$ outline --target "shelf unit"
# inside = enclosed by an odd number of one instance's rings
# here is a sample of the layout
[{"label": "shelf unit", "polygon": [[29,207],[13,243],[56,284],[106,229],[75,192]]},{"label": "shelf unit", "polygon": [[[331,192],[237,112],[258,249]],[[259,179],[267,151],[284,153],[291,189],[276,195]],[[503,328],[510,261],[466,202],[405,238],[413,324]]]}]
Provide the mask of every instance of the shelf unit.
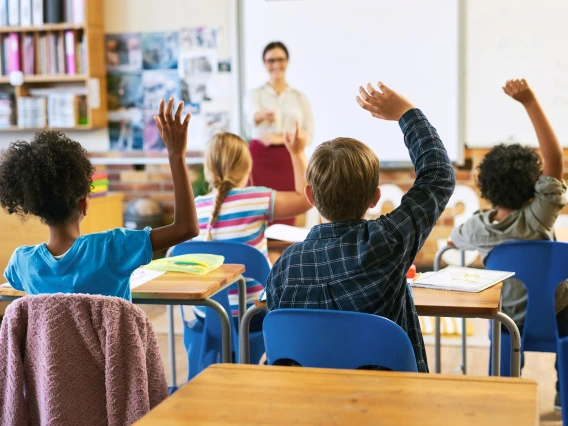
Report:
[{"label": "shelf unit", "polygon": [[[34,35],[36,73],[39,60],[39,48],[38,41],[41,34],[58,33],[61,37],[67,29],[74,31],[78,41],[78,35],[83,35],[84,40],[87,44],[86,56],[87,60],[87,73],[74,75],[51,74],[33,75],[25,75],[22,86],[11,87],[10,77],[5,75],[0,76],[0,91],[13,90],[15,95],[16,103],[14,107],[17,111],[17,105],[19,98],[28,96],[31,88],[65,88],[66,85],[83,86],[87,89],[87,116],[88,124],[84,125],[79,124],[69,129],[78,130],[86,130],[103,128],[107,127],[107,101],[104,35],[104,16],[103,3],[99,0],[85,0],[85,23],[81,25],[69,23],[46,24],[39,26],[0,27],[0,37],[12,33],[20,34],[20,40],[26,35]],[[21,128],[17,126],[12,126],[8,128],[1,128],[0,132],[13,131],[38,131],[44,129]],[[20,60],[23,65],[24,59],[24,49],[20,46]],[[98,107],[94,108],[93,100],[98,100]],[[92,93],[95,89],[99,93]],[[61,131],[66,129],[56,128]]]}]

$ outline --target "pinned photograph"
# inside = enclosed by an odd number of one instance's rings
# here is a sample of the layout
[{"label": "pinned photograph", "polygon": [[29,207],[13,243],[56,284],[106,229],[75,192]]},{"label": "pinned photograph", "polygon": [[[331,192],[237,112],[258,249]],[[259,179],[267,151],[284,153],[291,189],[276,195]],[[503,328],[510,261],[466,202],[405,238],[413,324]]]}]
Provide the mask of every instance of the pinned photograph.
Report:
[{"label": "pinned photograph", "polygon": [[230,124],[228,112],[208,112],[204,114],[205,124],[205,136],[206,140],[210,140],[216,133],[229,131]]},{"label": "pinned photograph", "polygon": [[136,32],[131,34],[106,34],[105,39],[106,54],[105,56],[107,71],[140,71],[142,68],[142,57],[141,36]]},{"label": "pinned photograph", "polygon": [[144,150],[147,152],[166,152],[167,150],[165,144],[160,136],[158,128],[156,123],[153,117],[156,114],[147,112],[144,117],[144,128],[143,132],[144,146]]},{"label": "pinned photograph", "polygon": [[176,102],[181,99],[180,79],[176,71],[145,71],[142,77],[144,98],[143,105],[145,111],[157,111],[161,99],[169,100],[170,96],[175,98]]},{"label": "pinned photograph", "polygon": [[180,54],[179,63],[179,73],[182,78],[191,78],[195,77],[210,78],[213,74],[217,72],[217,56],[215,51],[195,51],[195,52]]},{"label": "pinned photograph", "polygon": [[141,37],[143,60],[143,69],[147,70],[164,69],[177,69],[179,49],[178,46],[178,32],[155,32],[153,33],[143,33]]},{"label": "pinned photograph", "polygon": [[144,93],[142,83],[142,73],[108,73],[107,78],[108,108],[110,110],[117,110],[123,108],[137,108],[142,107],[144,99]]},{"label": "pinned photograph", "polygon": [[200,104],[204,102],[208,102],[212,100],[210,93],[209,95],[210,90],[209,90],[207,81],[203,80],[182,80],[181,87],[181,99],[185,102],[189,104]]},{"label": "pinned photograph", "polygon": [[179,34],[180,48],[180,52],[186,52],[195,49],[201,49],[205,48],[210,49],[215,49],[219,46],[220,29],[217,27],[197,27],[195,28],[190,28],[182,29]]},{"label": "pinned photograph", "polygon": [[231,71],[231,59],[227,58],[223,59],[219,59],[218,64],[218,72],[221,73],[230,73]]},{"label": "pinned photograph", "polygon": [[109,123],[110,150],[114,151],[138,151],[144,149],[143,128],[143,118],[141,110],[137,109],[125,109],[117,111],[109,111],[108,115]]}]

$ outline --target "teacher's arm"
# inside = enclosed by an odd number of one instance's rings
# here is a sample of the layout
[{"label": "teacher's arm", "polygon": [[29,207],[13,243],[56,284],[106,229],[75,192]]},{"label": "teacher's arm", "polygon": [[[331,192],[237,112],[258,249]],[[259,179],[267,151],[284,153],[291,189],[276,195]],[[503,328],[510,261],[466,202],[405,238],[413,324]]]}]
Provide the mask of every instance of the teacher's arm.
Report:
[{"label": "teacher's arm", "polygon": [[277,191],[274,206],[274,219],[281,219],[290,218],[306,212],[312,207],[309,203],[304,193],[305,186],[307,185],[305,178],[308,160],[305,154],[305,150],[307,139],[306,132],[300,128],[297,121],[295,129],[292,133],[284,133],[284,143],[290,154],[294,173],[295,191]]}]

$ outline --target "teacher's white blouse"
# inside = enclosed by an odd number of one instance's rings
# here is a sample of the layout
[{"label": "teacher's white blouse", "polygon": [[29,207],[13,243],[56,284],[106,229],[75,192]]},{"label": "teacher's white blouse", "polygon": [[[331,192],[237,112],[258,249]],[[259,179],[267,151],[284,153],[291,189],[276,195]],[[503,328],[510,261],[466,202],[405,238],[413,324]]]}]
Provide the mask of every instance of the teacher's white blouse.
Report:
[{"label": "teacher's white blouse", "polygon": [[[253,90],[246,95],[244,105],[244,109],[247,125],[247,136],[252,139],[259,139],[263,134],[270,133],[280,134],[294,129],[296,120],[298,120],[300,127],[306,131],[308,136],[308,145],[313,141],[314,129],[314,121],[310,105],[306,96],[302,93],[294,88],[288,87],[279,95],[267,84]],[[262,122],[255,126],[254,115],[264,110],[269,110],[275,113],[275,119],[274,123]]]}]

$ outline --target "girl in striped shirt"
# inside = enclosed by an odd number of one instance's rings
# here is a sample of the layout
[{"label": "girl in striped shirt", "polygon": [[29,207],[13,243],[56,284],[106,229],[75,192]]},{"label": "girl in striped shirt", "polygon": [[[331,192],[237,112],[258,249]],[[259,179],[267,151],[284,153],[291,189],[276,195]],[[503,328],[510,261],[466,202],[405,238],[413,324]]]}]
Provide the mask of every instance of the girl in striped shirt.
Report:
[{"label": "girl in striped shirt", "polygon": [[[263,187],[247,186],[252,168],[252,159],[246,142],[240,137],[230,133],[220,133],[215,136],[209,145],[205,155],[205,177],[212,189],[211,193],[196,198],[195,202],[201,234],[197,239],[238,242],[253,246],[263,253],[268,259],[267,242],[265,235],[266,224],[276,219],[292,218],[307,211],[311,208],[304,194],[307,159],[304,151],[307,139],[306,134],[297,126],[293,132],[285,134],[285,145],[290,153],[294,171],[295,191],[276,191]],[[265,284],[245,277],[247,284],[247,308],[261,295]],[[234,319],[238,319],[238,292],[236,284],[229,288],[229,299]],[[256,315],[251,325],[251,330],[261,330],[263,316]],[[197,319],[203,320],[206,309],[194,307]]]}]

